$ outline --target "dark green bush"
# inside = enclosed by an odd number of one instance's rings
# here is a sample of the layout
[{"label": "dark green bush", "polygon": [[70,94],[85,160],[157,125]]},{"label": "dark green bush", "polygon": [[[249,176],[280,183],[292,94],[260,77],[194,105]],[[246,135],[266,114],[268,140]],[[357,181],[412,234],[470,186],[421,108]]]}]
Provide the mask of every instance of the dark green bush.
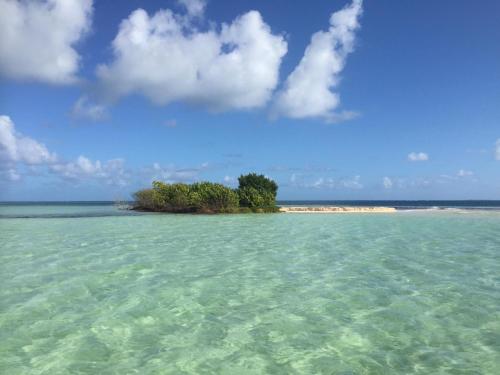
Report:
[{"label": "dark green bush", "polygon": [[190,186],[190,190],[192,195],[192,202],[196,202],[197,209],[204,211],[227,212],[231,212],[239,207],[239,198],[237,193],[233,190],[221,184],[206,182],[201,182],[199,183],[195,183]]},{"label": "dark green bush", "polygon": [[268,192],[275,197],[277,193],[278,187],[276,183],[272,180],[268,178],[263,175],[258,175],[255,173],[251,173],[246,175],[242,175],[238,178],[239,184],[240,189],[248,187],[254,188],[261,192]]},{"label": "dark green bush", "polygon": [[153,210],[157,210],[162,206],[162,202],[160,197],[157,192],[153,189],[144,189],[134,193],[135,205],[138,209]]},{"label": "dark green bush", "polygon": [[181,183],[168,184],[166,183],[155,181],[152,189],[141,190],[134,194],[136,208],[141,209],[157,211],[184,213],[194,212],[205,213],[230,213],[238,211],[239,203],[239,198],[237,193],[233,190],[221,184],[206,182],[202,182],[189,185]]},{"label": "dark green bush", "polygon": [[253,187],[247,186],[248,187],[239,188],[238,191],[239,198],[239,202],[242,207],[247,207],[251,208],[258,207],[262,207],[264,204],[264,200],[261,194],[258,190]]},{"label": "dark green bush", "polygon": [[272,180],[262,175],[258,175],[254,173],[246,175],[239,176],[239,188],[237,189],[240,201],[240,206],[254,209],[259,208],[276,207],[277,184]]},{"label": "dark green bush", "polygon": [[192,210],[192,207],[190,199],[190,186],[186,184],[179,183],[171,184],[166,184],[161,182],[155,181],[153,184],[153,188],[157,193],[160,198],[162,209],[167,211],[174,212],[188,212]]},{"label": "dark green bush", "polygon": [[199,213],[227,213],[250,212],[278,212],[275,201],[277,189],[276,183],[262,175],[252,173],[239,178],[239,188],[235,190],[218,183],[202,182],[191,184],[178,183],[170,184],[157,181],[153,182],[153,188],[141,190],[134,194],[136,208],[145,210],[182,213],[194,212]]},{"label": "dark green bush", "polygon": [[276,213],[280,212],[280,207],[279,207],[275,205],[274,206],[270,206],[264,207],[261,208],[262,212],[267,213]]}]

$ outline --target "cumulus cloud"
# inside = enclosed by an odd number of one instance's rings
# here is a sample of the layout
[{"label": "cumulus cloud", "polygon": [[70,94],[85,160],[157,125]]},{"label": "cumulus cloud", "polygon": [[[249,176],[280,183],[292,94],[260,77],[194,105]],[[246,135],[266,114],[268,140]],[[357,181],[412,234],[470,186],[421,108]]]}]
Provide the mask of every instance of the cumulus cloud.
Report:
[{"label": "cumulus cloud", "polygon": [[98,159],[94,162],[86,157],[81,155],[74,161],[63,163],[59,163],[55,164],[50,167],[51,171],[64,178],[73,181],[79,181],[100,180],[104,181],[107,185],[125,186],[129,183],[130,175],[125,168],[125,160],[120,158],[108,160],[102,164]]},{"label": "cumulus cloud", "polygon": [[329,189],[343,189],[356,190],[365,188],[361,181],[361,176],[357,175],[352,177],[341,178],[323,177],[319,177],[311,182],[307,180],[306,176],[297,173],[293,173],[290,177],[290,186],[302,188]]},{"label": "cumulus cloud", "polygon": [[349,112],[338,114],[334,113],[340,102],[338,94],[332,90],[337,87],[340,79],[339,75],[345,66],[347,56],[354,50],[355,32],[359,27],[359,18],[362,13],[362,0],[354,0],[350,5],[332,14],[330,18],[330,27],[328,31],[320,31],[314,34],[299,64],[288,77],[283,88],[277,95],[273,111],[276,115],[280,115],[292,118],[322,117],[329,121],[336,121],[352,117],[353,113]]},{"label": "cumulus cloud", "polygon": [[422,177],[406,178],[402,177],[404,178],[397,178],[395,181],[396,186],[401,189],[424,188],[426,188],[434,184],[434,183],[439,182],[435,179],[430,177]]},{"label": "cumulus cloud", "polygon": [[188,15],[192,16],[193,17],[200,17],[203,15],[206,5],[206,1],[202,0],[177,0],[178,3],[186,8]]},{"label": "cumulus cloud", "polygon": [[107,110],[105,106],[91,101],[87,95],[83,95],[76,101],[72,109],[72,115],[77,118],[88,119],[92,121],[97,121],[104,120],[107,116]]},{"label": "cumulus cloud", "polygon": [[231,185],[233,185],[235,184],[237,180],[236,178],[232,176],[226,175],[223,179],[224,183]]},{"label": "cumulus cloud", "polygon": [[[242,15],[229,24],[222,24],[219,31],[213,28],[203,32],[198,30],[192,23],[190,18],[174,13],[170,10],[161,10],[150,16],[144,9],[138,9],[133,12],[121,23],[119,31],[112,44],[114,59],[109,63],[98,66],[97,70],[100,92],[106,100],[112,101],[129,94],[138,93],[147,97],[156,104],[163,105],[176,101],[182,101],[206,107],[214,111],[237,109],[249,109],[264,106],[270,98],[278,82],[279,70],[282,58],[287,51],[287,44],[282,36],[273,34],[258,11],[251,11]],[[183,1],[190,13],[195,12],[197,1]]]},{"label": "cumulus cloud", "polygon": [[45,145],[16,131],[14,123],[9,116],[2,115],[0,118],[0,166],[11,167],[18,163],[29,165],[47,164],[54,163],[57,159],[56,154],[50,152]]},{"label": "cumulus cloud", "polygon": [[108,184],[123,186],[127,184],[130,174],[125,167],[123,159],[112,159],[105,162],[91,160],[84,156],[79,156],[75,161],[64,161],[53,152],[49,151],[45,145],[16,131],[14,123],[8,116],[0,116],[0,175],[7,180],[12,181],[22,180],[22,170],[41,175],[46,172],[66,180],[77,181],[103,181]]},{"label": "cumulus cloud", "polygon": [[49,0],[43,1],[27,0],[23,1],[9,0],[0,0],[0,75],[12,79],[33,80],[57,84],[65,84],[75,82],[80,60],[80,56],[74,47],[90,29],[92,10],[92,0]]},{"label": "cumulus cloud", "polygon": [[352,189],[361,189],[364,187],[360,180],[361,180],[361,178],[358,174],[357,176],[352,177],[354,178],[343,179],[340,181],[340,185],[345,188]]},{"label": "cumulus cloud", "polygon": [[44,165],[48,165],[56,162],[57,158],[56,154],[49,151],[45,145],[16,131],[14,123],[9,116],[2,115],[0,118],[0,180],[15,181],[21,180],[21,175],[18,170],[19,167],[30,167]]},{"label": "cumulus cloud", "polygon": [[[123,158],[116,158],[104,161],[92,159],[82,154],[73,160],[65,159],[48,150],[46,146],[39,142],[16,131],[13,121],[7,116],[0,116],[0,185],[6,182],[12,183],[22,180],[27,177],[61,181],[65,182],[74,186],[91,185],[107,185],[119,188],[132,185],[137,186],[144,186],[155,180],[160,180],[168,183],[179,182],[193,182],[201,179],[202,173],[215,167],[207,162],[191,167],[182,167],[172,164],[163,165],[159,163],[153,163],[150,167],[140,168],[129,168]],[[234,178],[226,176],[224,182],[234,183]]]},{"label": "cumulus cloud", "polygon": [[10,181],[17,181],[21,179],[21,175],[14,169],[10,168],[12,169],[8,169],[5,171],[3,172],[0,168],[0,175],[4,175]]},{"label": "cumulus cloud", "polygon": [[408,156],[408,160],[413,162],[422,161],[428,161],[429,159],[429,157],[427,153],[421,152],[411,152]]},{"label": "cumulus cloud", "polygon": [[453,174],[441,174],[437,176],[426,176],[404,177],[383,177],[382,183],[385,189],[399,189],[403,190],[408,189],[413,189],[433,187],[437,187],[441,185],[458,186],[466,182],[469,183],[473,183],[478,182],[474,172],[467,170],[461,169]]},{"label": "cumulus cloud", "polygon": [[160,180],[168,183],[183,182],[192,182],[199,178],[200,174],[207,170],[209,167],[209,163],[203,163],[198,166],[187,168],[181,168],[173,164],[162,165],[156,161],[151,167],[142,168],[141,175],[144,177],[141,179],[150,181]]},{"label": "cumulus cloud", "polygon": [[391,189],[393,187],[393,183],[392,179],[388,177],[384,177],[383,180],[383,185],[385,189]]},{"label": "cumulus cloud", "polygon": [[461,169],[457,172],[457,176],[460,177],[469,177],[474,175],[474,172],[472,171]]},{"label": "cumulus cloud", "polygon": [[496,145],[495,150],[495,156],[496,160],[500,160],[500,137],[496,142],[495,147]]}]

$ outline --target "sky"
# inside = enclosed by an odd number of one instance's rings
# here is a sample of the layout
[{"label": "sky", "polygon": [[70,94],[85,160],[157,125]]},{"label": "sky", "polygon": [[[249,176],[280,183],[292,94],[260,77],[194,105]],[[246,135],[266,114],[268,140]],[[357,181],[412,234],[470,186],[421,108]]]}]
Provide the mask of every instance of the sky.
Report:
[{"label": "sky", "polygon": [[98,0],[0,0],[0,200],[103,200],[130,199],[133,191],[150,186],[153,180],[176,182],[213,181],[236,187],[238,175],[254,171],[274,179],[279,185],[278,200],[408,199],[500,199],[500,3],[496,0],[473,1],[347,0],[316,1],[260,0],[123,0],[119,2]]}]

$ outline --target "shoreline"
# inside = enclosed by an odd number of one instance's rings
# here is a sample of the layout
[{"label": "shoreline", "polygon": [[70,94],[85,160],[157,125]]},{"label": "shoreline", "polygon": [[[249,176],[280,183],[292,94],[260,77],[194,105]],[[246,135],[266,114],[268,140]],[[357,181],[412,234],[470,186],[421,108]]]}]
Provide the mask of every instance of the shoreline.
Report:
[{"label": "shoreline", "polygon": [[350,206],[319,206],[315,207],[297,206],[291,206],[287,207],[280,207],[280,212],[289,213],[395,213],[397,210],[393,207],[388,207]]}]

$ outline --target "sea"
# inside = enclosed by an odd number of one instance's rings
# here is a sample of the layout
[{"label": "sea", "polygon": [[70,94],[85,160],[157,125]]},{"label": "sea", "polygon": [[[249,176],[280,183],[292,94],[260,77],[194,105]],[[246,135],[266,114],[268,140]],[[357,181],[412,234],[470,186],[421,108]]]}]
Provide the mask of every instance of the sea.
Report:
[{"label": "sea", "polygon": [[281,213],[273,214],[203,215],[141,213],[126,209],[125,205],[111,202],[42,202],[0,203],[0,374],[421,374],[500,374],[500,201],[282,201],[282,205],[328,205],[389,206],[398,208],[396,213],[308,214]]}]

